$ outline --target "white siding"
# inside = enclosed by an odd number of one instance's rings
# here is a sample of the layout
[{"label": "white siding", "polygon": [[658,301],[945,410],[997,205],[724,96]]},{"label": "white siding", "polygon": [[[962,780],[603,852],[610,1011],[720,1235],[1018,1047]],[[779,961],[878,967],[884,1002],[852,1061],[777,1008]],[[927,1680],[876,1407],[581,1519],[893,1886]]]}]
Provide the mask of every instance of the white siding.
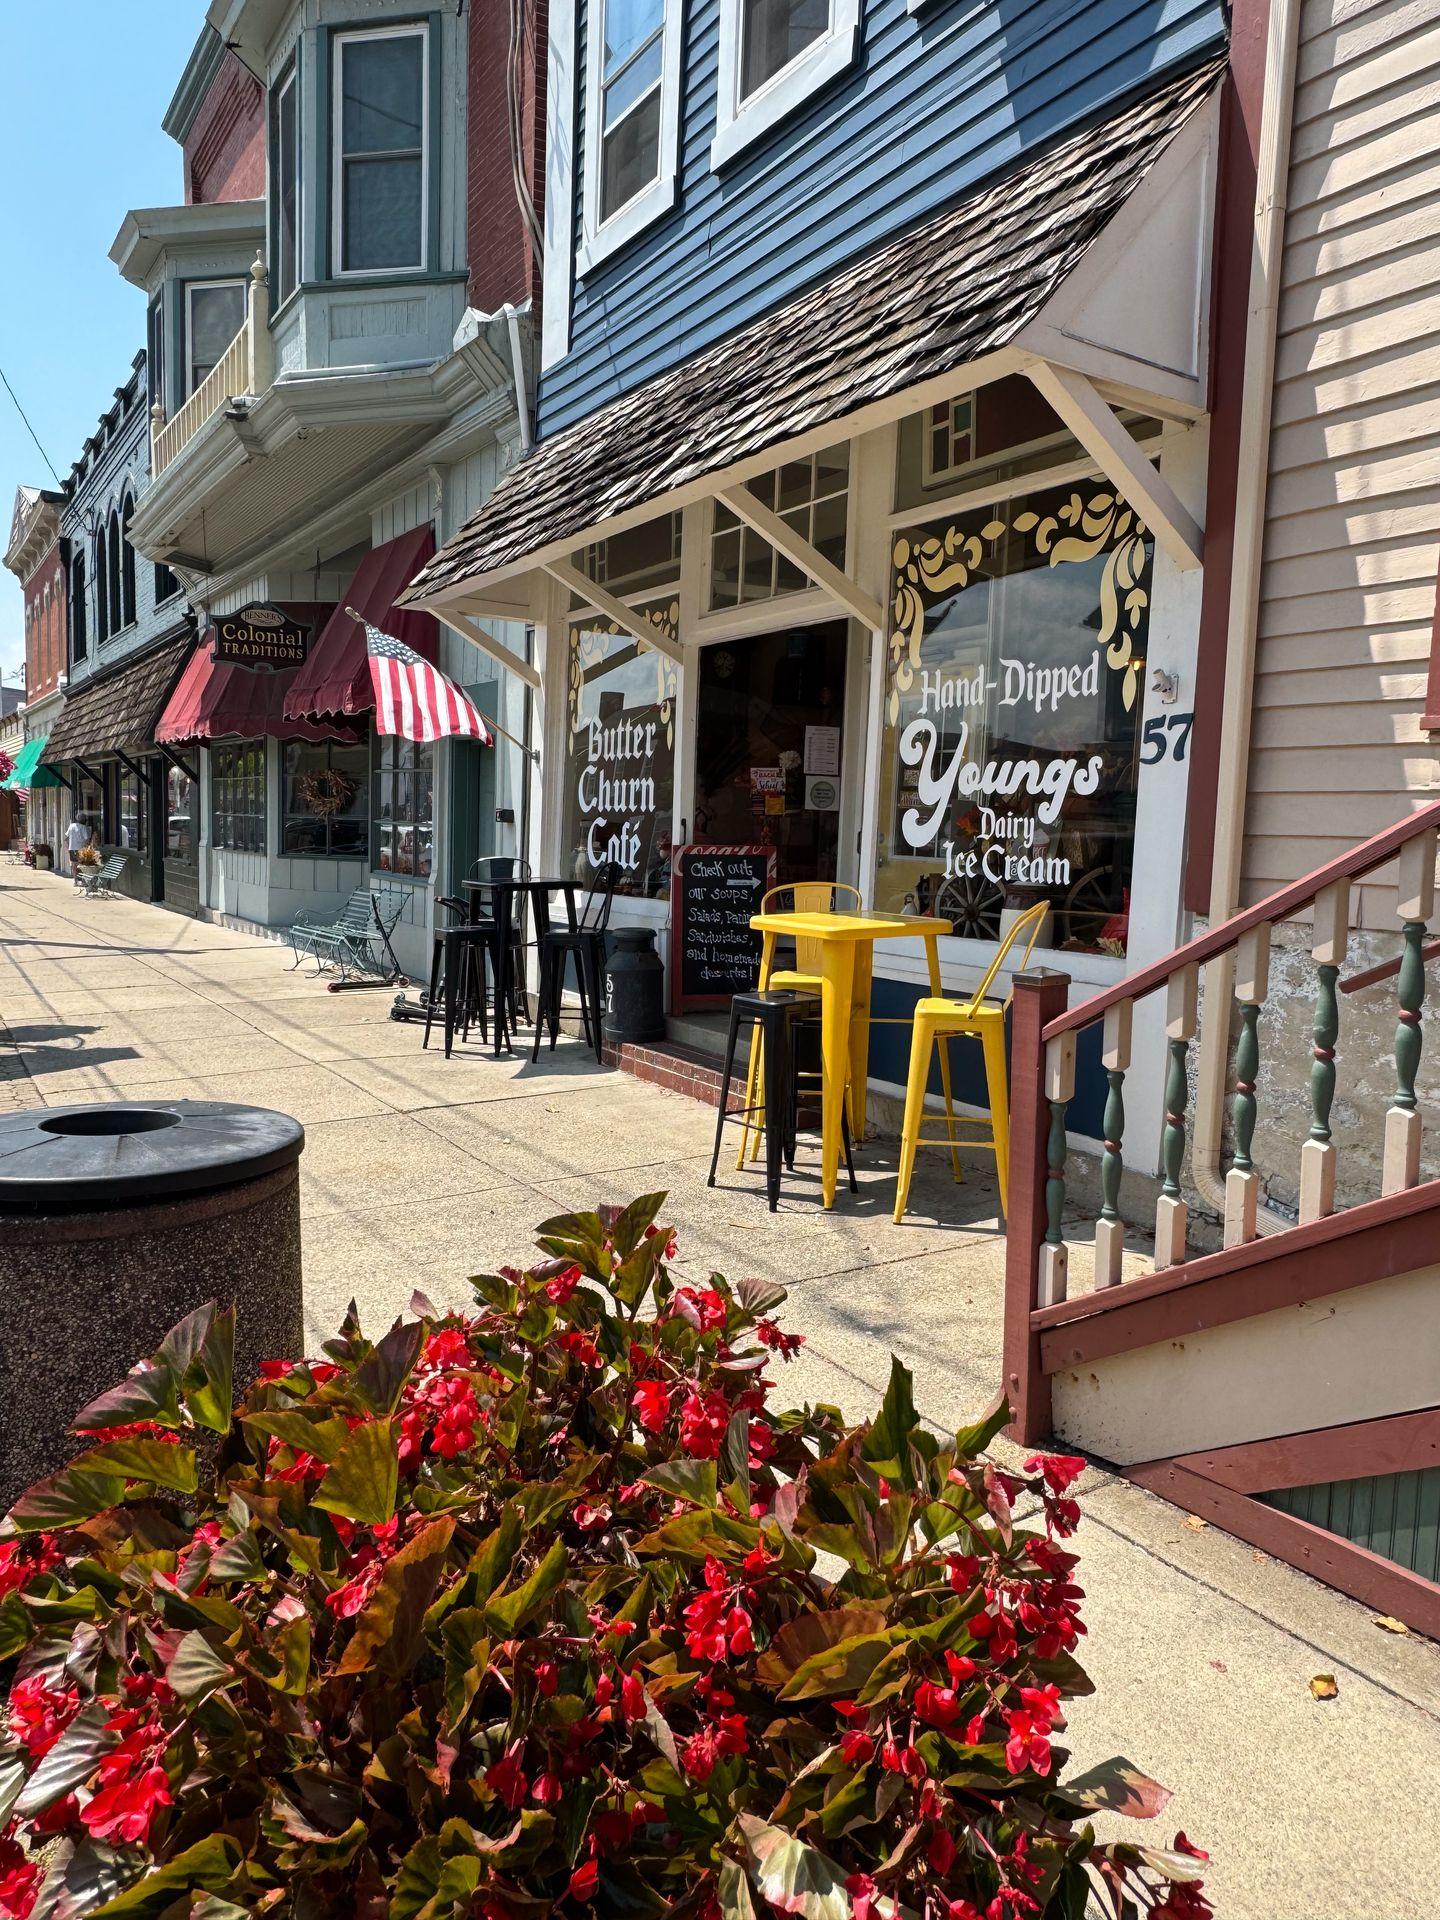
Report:
[{"label": "white siding", "polygon": [[[1302,13],[1270,453],[1265,560],[1261,586],[1244,881],[1247,902],[1326,861],[1436,795],[1437,754],[1422,726],[1440,550],[1440,70],[1440,2],[1427,0],[1307,0]],[[1365,924],[1393,928],[1392,894],[1383,877],[1361,894]]]}]

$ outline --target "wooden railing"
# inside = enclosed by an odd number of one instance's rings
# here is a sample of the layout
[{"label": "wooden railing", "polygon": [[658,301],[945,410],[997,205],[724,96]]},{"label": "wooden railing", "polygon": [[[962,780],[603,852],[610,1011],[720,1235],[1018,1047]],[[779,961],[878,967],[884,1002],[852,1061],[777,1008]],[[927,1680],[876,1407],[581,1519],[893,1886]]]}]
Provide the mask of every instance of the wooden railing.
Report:
[{"label": "wooden railing", "polygon": [[246,318],[221,359],[168,422],[158,400],[151,412],[152,479],[158,477],[202,427],[234,398],[262,393],[271,383],[273,364],[269,327],[267,271],[259,255],[250,271],[250,287]]},{"label": "wooden railing", "polygon": [[[1299,1153],[1299,1228],[1324,1219],[1335,1210],[1336,1150],[1330,1127],[1339,1023],[1339,978],[1349,935],[1351,885],[1392,860],[1398,867],[1397,913],[1403,945],[1396,973],[1395,1089],[1385,1121],[1381,1195],[1401,1194],[1419,1181],[1421,1128],[1414,1085],[1422,1051],[1425,935],[1434,907],[1438,801],[1070,1010],[1067,976],[1053,972],[1016,976],[1013,1002],[1010,1209],[1007,1231],[1005,1371],[1017,1435],[1028,1442],[1043,1436],[1049,1416],[1039,1337],[1068,1295],[1069,1256],[1063,1233],[1067,1155],[1066,1110],[1074,1094],[1077,1034],[1101,1025],[1101,1060],[1107,1081],[1100,1174],[1101,1208],[1095,1231],[1095,1289],[1120,1288],[1126,1224],[1119,1213],[1125,1130],[1124,1095],[1135,1003],[1164,991],[1166,1044],[1160,1194],[1156,1203],[1153,1269],[1158,1275],[1185,1262],[1188,1213],[1180,1182],[1186,1140],[1189,1048],[1197,1027],[1200,967],[1226,953],[1234,954],[1233,995],[1239,1011],[1231,1099],[1232,1161],[1225,1181],[1225,1248],[1242,1248],[1256,1239],[1259,1178],[1252,1159],[1260,1060],[1259,1015],[1267,995],[1272,928],[1309,908],[1310,948],[1317,976],[1312,1028],[1309,1130]],[[1365,984],[1384,979],[1385,969],[1372,969]]]}]

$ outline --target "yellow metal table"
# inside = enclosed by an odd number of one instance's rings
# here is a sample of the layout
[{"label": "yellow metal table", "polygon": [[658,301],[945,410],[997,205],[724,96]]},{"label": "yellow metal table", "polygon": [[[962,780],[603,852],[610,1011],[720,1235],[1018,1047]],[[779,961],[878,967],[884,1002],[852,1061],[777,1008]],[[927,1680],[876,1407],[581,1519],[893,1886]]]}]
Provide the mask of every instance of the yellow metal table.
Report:
[{"label": "yellow metal table", "polygon": [[951,922],[931,916],[909,917],[856,912],[760,912],[749,924],[763,935],[759,985],[767,987],[778,941],[783,937],[818,943],[821,990],[822,1110],[822,1194],[825,1208],[833,1207],[839,1168],[842,1105],[848,1086],[854,1086],[852,1121],[857,1137],[864,1132],[864,1094],[868,1073],[869,1011],[873,943],[880,940],[924,939],[932,995],[942,992],[937,938],[951,933]]}]

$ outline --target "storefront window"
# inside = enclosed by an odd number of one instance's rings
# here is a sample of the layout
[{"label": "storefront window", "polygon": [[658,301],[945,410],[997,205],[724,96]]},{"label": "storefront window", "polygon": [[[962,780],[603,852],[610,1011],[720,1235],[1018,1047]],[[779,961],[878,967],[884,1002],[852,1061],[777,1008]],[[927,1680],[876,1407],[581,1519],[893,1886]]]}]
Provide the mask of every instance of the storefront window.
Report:
[{"label": "storefront window", "polygon": [[368,843],[368,748],[366,744],[296,741],[283,745],[281,851],[288,855],[365,857]]},{"label": "storefront window", "polygon": [[[564,827],[567,871],[586,881],[609,860],[619,865],[618,892],[649,898],[665,897],[669,887],[674,769],[674,715],[678,672],[668,656],[601,621],[572,627],[569,648],[569,718]],[[678,632],[678,602],[669,598],[643,611],[644,618],[673,639]]]},{"label": "storefront window", "polygon": [[77,766],[73,772],[74,796],[74,816],[87,831],[92,829],[103,840],[105,836],[105,811],[103,786],[100,781]]},{"label": "storefront window", "polygon": [[196,821],[198,813],[198,785],[180,768],[172,765],[167,768],[166,798],[167,810],[165,845],[166,861],[191,867],[196,861]]},{"label": "storefront window", "polygon": [[[811,456],[787,463],[749,484],[758,498],[835,566],[843,568],[845,560],[849,473],[849,443],[842,443]],[[709,606],[716,611],[806,588],[808,576],[718,501],[714,510]]]},{"label": "storefront window", "polygon": [[379,736],[374,743],[375,758],[372,839],[372,867],[379,871],[427,879],[432,871],[433,827],[433,747],[390,736]]},{"label": "storefront window", "polygon": [[1007,914],[1044,899],[1052,909],[1042,945],[1124,955],[1128,915],[1144,664],[1148,632],[1152,540],[1131,509],[1098,479],[990,506],[895,535],[882,778],[882,829],[875,903],[878,909],[933,912],[954,920],[956,934],[993,939]]},{"label": "storefront window", "polygon": [[266,803],[266,743],[263,739],[215,746],[211,753],[212,844],[215,848],[262,853],[266,851],[265,815]]},{"label": "storefront window", "polygon": [[137,773],[117,762],[117,798],[118,846],[141,853],[146,853],[148,843],[145,783]]}]

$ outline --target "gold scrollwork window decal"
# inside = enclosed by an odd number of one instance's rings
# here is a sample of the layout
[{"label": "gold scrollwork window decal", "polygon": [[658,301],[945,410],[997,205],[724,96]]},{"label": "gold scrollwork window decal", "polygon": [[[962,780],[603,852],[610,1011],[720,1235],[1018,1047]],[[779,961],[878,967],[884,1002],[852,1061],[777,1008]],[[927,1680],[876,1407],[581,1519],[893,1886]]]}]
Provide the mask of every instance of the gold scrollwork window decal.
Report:
[{"label": "gold scrollwork window decal", "polygon": [[1131,507],[1112,491],[1102,491],[1086,499],[1078,490],[1053,512],[1020,511],[1010,522],[995,517],[976,531],[962,522],[916,537],[903,533],[894,539],[891,623],[888,646],[888,718],[896,723],[902,695],[912,687],[921,662],[926,612],[940,596],[969,586],[981,568],[985,548],[1010,530],[1029,539],[1051,567],[1105,557],[1099,588],[1099,624],[1095,644],[1103,649],[1108,667],[1125,675],[1120,693],[1127,712],[1137,703],[1144,662],[1136,650],[1149,604],[1148,569],[1150,546],[1147,528]]},{"label": "gold scrollwork window decal", "polygon": [[[603,665],[607,656],[603,643],[608,638],[623,635],[626,631],[610,618],[598,615],[571,626],[569,658],[569,708],[571,737],[579,734],[584,724],[582,712],[583,693],[589,670]],[[674,747],[674,711],[679,677],[674,661],[658,649],[648,649],[656,670],[656,702],[668,745]],[[672,644],[679,644],[679,598],[672,598],[634,610]]]}]

